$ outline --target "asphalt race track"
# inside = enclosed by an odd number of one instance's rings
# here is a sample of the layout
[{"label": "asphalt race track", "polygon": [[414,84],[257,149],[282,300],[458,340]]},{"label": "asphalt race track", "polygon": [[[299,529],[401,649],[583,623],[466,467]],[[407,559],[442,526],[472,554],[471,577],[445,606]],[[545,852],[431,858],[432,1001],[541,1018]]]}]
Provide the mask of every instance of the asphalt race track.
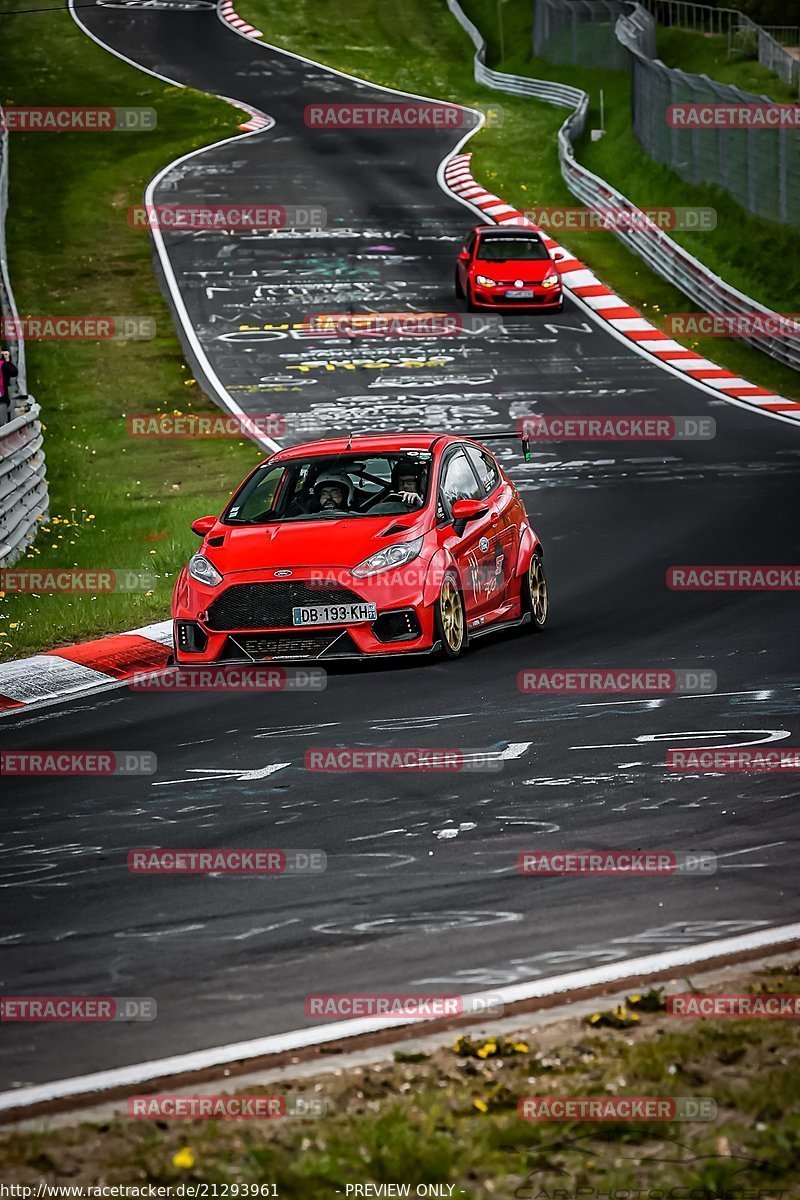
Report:
[{"label": "asphalt race track", "polygon": [[[323,428],[499,431],[529,412],[714,416],[718,433],[712,441],[543,445],[525,465],[509,446],[502,453],[545,545],[552,609],[548,631],[484,637],[460,662],[355,665],[331,670],[325,692],[264,695],[161,695],[121,689],[4,719],[2,747],[154,750],[159,768],[151,778],[20,779],[2,812],[4,993],[155,996],[158,1020],[124,1025],[21,1025],[0,1032],[4,1089],[302,1027],[306,992],[476,991],[784,923],[797,912],[797,787],[790,774],[677,776],[663,766],[666,748],[688,745],[800,744],[796,670],[797,604],[793,593],[678,593],[666,588],[669,565],[796,562],[800,438],[796,427],[713,398],[636,355],[569,303],[560,317],[513,316],[499,334],[394,343],[301,340],[290,332],[316,311],[453,311],[454,253],[475,216],[438,187],[437,167],[462,133],[318,132],[303,123],[306,104],[386,95],[237,35],[210,12],[152,12],[98,7],[78,14],[94,37],[160,75],[251,104],[274,118],[275,127],[207,149],[164,174],[154,192],[156,203],[269,201],[326,208],[326,232],[265,234],[167,233],[165,249],[203,352],[186,347],[200,378],[212,378],[248,414],[310,415]],[[289,878],[133,876],[125,865],[130,848],[152,846],[323,848],[329,859],[326,873]],[[716,874],[649,879],[525,878],[515,868],[520,850],[568,848],[704,849],[720,856]],[[516,684],[522,667],[592,665],[711,669],[719,677],[716,694],[651,697],[524,695]],[[330,775],[303,770],[309,746],[492,748],[502,755],[500,771],[446,774]],[[239,327],[285,325],[282,338]]]}]

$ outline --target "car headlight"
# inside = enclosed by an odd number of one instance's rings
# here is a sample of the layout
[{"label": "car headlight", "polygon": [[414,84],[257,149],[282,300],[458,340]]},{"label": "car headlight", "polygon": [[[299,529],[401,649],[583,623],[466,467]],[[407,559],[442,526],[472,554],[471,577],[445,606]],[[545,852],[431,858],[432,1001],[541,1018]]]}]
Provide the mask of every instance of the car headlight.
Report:
[{"label": "car headlight", "polygon": [[476,274],[476,284],[483,286],[494,286],[496,285],[495,281],[491,278],[480,274]]},{"label": "car headlight", "polygon": [[357,578],[363,578],[367,576],[387,571],[406,564],[414,559],[419,555],[424,538],[420,537],[412,541],[403,543],[397,543],[384,549],[369,557],[353,568],[351,574]]},{"label": "car headlight", "polygon": [[554,272],[546,276],[542,281],[542,286],[547,287],[552,287],[558,284],[559,280],[558,274]]},{"label": "car headlight", "polygon": [[197,553],[191,558],[188,565],[188,573],[190,577],[199,582],[209,586],[215,586],[222,582],[222,576],[210,561],[201,554]]}]

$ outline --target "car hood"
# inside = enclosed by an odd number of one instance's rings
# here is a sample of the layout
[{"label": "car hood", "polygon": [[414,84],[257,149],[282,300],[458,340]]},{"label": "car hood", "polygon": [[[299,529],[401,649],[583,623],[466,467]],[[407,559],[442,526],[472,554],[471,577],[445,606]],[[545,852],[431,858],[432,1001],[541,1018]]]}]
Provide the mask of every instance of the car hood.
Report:
[{"label": "car hood", "polygon": [[500,262],[475,259],[475,267],[477,272],[495,280],[501,282],[521,280],[525,283],[539,283],[555,269],[552,260],[541,260]]},{"label": "car hood", "polygon": [[[223,575],[266,569],[328,567],[351,568],[386,546],[415,539],[425,530],[425,521],[417,515],[402,514],[397,516],[358,517],[353,519],[297,521],[242,527],[218,525],[204,542],[202,552]],[[213,544],[222,535],[224,539],[222,546]]]}]

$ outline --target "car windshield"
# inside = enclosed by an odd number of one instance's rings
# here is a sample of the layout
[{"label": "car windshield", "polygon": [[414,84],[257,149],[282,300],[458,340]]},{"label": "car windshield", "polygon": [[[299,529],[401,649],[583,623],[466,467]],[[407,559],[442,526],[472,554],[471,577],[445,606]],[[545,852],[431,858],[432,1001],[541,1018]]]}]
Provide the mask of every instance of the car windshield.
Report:
[{"label": "car windshield", "polygon": [[512,260],[531,261],[543,260],[548,258],[549,254],[544,244],[537,238],[503,237],[495,237],[490,235],[482,238],[478,248],[477,257],[485,261],[508,261]]},{"label": "car windshield", "polygon": [[265,463],[250,476],[234,496],[221,520],[228,524],[255,524],[365,517],[407,513],[423,507],[427,500],[430,474],[431,453],[414,450],[400,450],[395,453],[380,456],[347,454],[330,457],[315,456],[272,465]]}]

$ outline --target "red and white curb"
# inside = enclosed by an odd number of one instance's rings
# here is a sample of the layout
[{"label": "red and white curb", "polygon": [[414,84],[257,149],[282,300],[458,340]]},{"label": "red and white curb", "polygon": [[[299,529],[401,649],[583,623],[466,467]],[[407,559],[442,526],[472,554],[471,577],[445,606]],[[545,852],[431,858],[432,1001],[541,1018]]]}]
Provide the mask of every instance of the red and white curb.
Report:
[{"label": "red and white curb", "polygon": [[267,115],[239,100],[227,98],[227,102],[233,106],[248,114],[248,120],[238,127],[243,132],[255,132],[261,130],[268,129],[274,126],[275,122],[273,118]]},{"label": "red and white curb", "polygon": [[550,250],[559,250],[566,256],[555,264],[566,290],[608,326],[611,331],[634,344],[637,350],[650,356],[672,371],[681,373],[704,388],[716,392],[722,399],[779,415],[785,420],[800,422],[800,404],[775,394],[740,377],[682,345],[657,328],[601,281],[588,267],[516,209],[475,182],[470,169],[471,153],[462,153],[451,158],[444,168],[444,181],[454,195],[469,202],[493,223],[523,225],[536,229]]},{"label": "red and white curb", "polygon": [[172,622],[165,621],[117,635],[61,648],[28,658],[0,664],[0,713],[10,712],[30,704],[73,696],[124,681],[139,672],[164,668],[172,651]]},{"label": "red and white curb", "polygon": [[263,36],[262,32],[246,22],[239,16],[234,7],[233,0],[221,0],[219,7],[219,12],[222,19],[231,25],[244,35],[257,39]]}]

